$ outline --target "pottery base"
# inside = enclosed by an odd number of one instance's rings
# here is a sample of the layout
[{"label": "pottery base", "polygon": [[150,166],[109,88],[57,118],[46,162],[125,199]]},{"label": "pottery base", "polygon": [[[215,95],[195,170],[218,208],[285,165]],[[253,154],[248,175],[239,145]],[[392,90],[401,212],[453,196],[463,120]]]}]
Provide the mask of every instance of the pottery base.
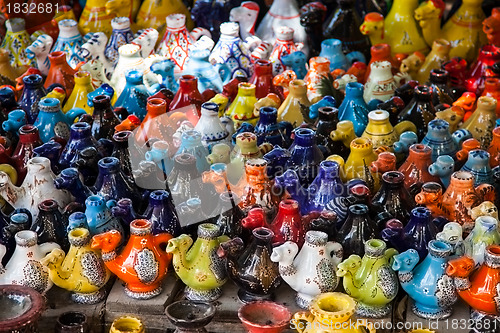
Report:
[{"label": "pottery base", "polygon": [[[470,320],[472,323],[470,333],[495,333],[500,326],[500,317],[487,314],[479,312],[475,310],[471,309],[470,314]],[[476,322],[480,325],[475,325]]]},{"label": "pottery base", "polygon": [[183,329],[175,328],[177,329],[173,332],[176,333],[205,333],[208,331],[204,328],[194,329],[189,330],[187,329]]},{"label": "pottery base", "polygon": [[412,305],[412,311],[418,316],[425,319],[437,320],[444,319],[450,317],[452,313],[452,309],[451,308],[439,309],[434,309],[419,307],[418,309],[414,303]]},{"label": "pottery base", "polygon": [[255,301],[270,300],[270,301],[274,300],[274,294],[266,295],[258,295],[250,293],[247,292],[239,288],[238,293],[238,297],[241,302],[246,303],[252,302]]},{"label": "pottery base", "polygon": [[199,291],[200,290],[195,290],[187,286],[186,285],[185,292],[185,296],[188,300],[192,300],[209,301],[209,302],[217,300],[222,294],[222,292],[221,288],[217,288],[209,290],[205,290]]},{"label": "pottery base", "polygon": [[93,293],[76,293],[76,292],[71,295],[71,298],[73,302],[81,304],[96,304],[104,300],[106,296],[106,294],[105,290],[101,289]]},{"label": "pottery base", "polygon": [[310,297],[308,297],[304,295],[297,293],[295,297],[296,304],[302,309],[308,309],[311,301],[313,299]]},{"label": "pottery base", "polygon": [[390,304],[381,307],[377,307],[369,306],[364,304],[358,303],[356,307],[356,314],[358,317],[365,318],[382,318],[386,317],[390,314],[391,308]]},{"label": "pottery base", "polygon": [[132,291],[125,286],[124,290],[126,295],[131,298],[137,299],[144,300],[150,299],[157,296],[161,293],[162,289],[161,285],[157,288],[153,290],[145,292],[138,292]]}]

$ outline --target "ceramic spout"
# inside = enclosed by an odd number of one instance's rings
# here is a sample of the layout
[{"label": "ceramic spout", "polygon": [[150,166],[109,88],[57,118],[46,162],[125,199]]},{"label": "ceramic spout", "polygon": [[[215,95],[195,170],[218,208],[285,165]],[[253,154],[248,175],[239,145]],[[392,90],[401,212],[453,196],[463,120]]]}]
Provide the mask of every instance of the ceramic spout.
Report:
[{"label": "ceramic spout", "polygon": [[393,146],[394,150],[395,153],[400,154],[408,154],[409,152],[409,147],[414,144],[418,143],[418,138],[416,133],[412,131],[404,131],[406,132],[402,132],[399,136],[399,141],[395,142]]},{"label": "ceramic spout", "polygon": [[221,243],[217,251],[217,255],[220,257],[224,257],[225,258],[233,263],[233,265],[237,263],[236,259],[238,258],[244,248],[244,244],[242,239],[238,237],[232,239],[225,242]]},{"label": "ceramic spout", "polygon": [[11,132],[17,135],[17,133],[20,127],[26,124],[26,115],[25,111],[21,110],[14,110],[8,113],[8,120],[4,121],[2,124],[2,129],[7,132]]},{"label": "ceramic spout", "polygon": [[345,121],[340,121],[337,125],[337,129],[331,132],[330,135],[330,139],[333,141],[340,141],[348,148],[350,147],[350,143],[356,138],[356,135],[354,130],[354,126],[352,122],[348,120],[343,120]]},{"label": "ceramic spout", "polygon": [[463,142],[468,139],[472,138],[472,134],[466,129],[458,129],[460,130],[456,130],[452,135],[452,138],[455,143],[456,143],[457,147],[461,147]]},{"label": "ceramic spout", "polygon": [[86,112],[85,110],[81,108],[76,107],[66,112],[65,115],[67,124],[73,124],[76,118],[86,114]]},{"label": "ceramic spout", "polygon": [[262,208],[258,207],[249,210],[247,217],[243,218],[241,222],[244,229],[253,230],[260,227],[264,227],[267,225],[265,212]]}]

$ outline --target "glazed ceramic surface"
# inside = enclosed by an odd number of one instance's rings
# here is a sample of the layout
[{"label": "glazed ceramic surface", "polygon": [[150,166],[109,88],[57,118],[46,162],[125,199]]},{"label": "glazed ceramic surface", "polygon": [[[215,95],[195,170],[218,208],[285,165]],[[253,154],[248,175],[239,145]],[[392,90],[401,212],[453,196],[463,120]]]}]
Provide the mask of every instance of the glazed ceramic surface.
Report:
[{"label": "glazed ceramic surface", "polygon": [[23,92],[19,100],[19,107],[26,112],[26,119],[29,124],[33,124],[38,116],[39,109],[38,105],[40,101],[46,94],[46,92],[43,86],[43,79],[40,75],[36,74],[31,74],[33,75],[28,75],[23,78],[24,88]]},{"label": "glazed ceramic surface", "polygon": [[342,256],[342,247],[339,243],[333,242],[328,242],[328,236],[326,233],[311,230],[306,233],[305,242],[300,251],[297,244],[289,241],[278,247],[274,248],[270,259],[279,263],[279,268],[280,274],[284,281],[293,289],[297,292],[296,301],[299,307],[306,309],[308,308],[312,299],[321,293],[330,292],[336,289],[338,282],[336,274],[336,266],[340,263]]},{"label": "glazed ceramic surface", "polygon": [[340,229],[337,236],[339,243],[341,243],[345,256],[355,254],[362,257],[365,253],[365,242],[376,237],[377,230],[377,226],[369,216],[368,213],[368,206],[364,204],[355,204],[348,207],[349,214],[346,220]]},{"label": "glazed ceramic surface", "polygon": [[461,169],[461,170],[470,172],[474,175],[475,179],[475,185],[477,186],[484,183],[489,184],[493,184],[493,173],[490,166],[490,157],[489,153],[483,150],[479,149],[474,149],[469,152],[467,161]]},{"label": "glazed ceramic surface", "polygon": [[[371,325],[366,326],[364,323],[354,322],[351,318],[355,312],[356,305],[356,301],[346,294],[335,292],[329,292],[318,295],[312,300],[308,311],[295,313],[291,322],[291,328],[295,329],[300,333],[318,333],[324,331],[331,333],[339,331],[334,327],[350,327],[349,330],[339,330],[342,332],[348,332],[358,333],[367,331],[371,333],[375,332]],[[325,326],[334,329],[324,329]],[[305,325],[302,321],[306,321]]]},{"label": "glazed ceramic surface", "polygon": [[111,21],[113,17],[113,13],[108,13],[106,7],[101,5],[103,4],[97,0],[91,0],[86,2],[78,23],[78,27],[81,32],[85,34],[89,32],[103,32],[109,37],[112,31],[111,25]]},{"label": "glazed ceramic surface", "polygon": [[496,300],[498,296],[498,291],[496,287],[500,281],[498,275],[500,255],[500,247],[497,245],[491,245],[485,249],[484,256],[484,263],[471,275],[474,270],[475,266],[474,260],[467,256],[452,260],[448,264],[446,272],[454,281],[458,295],[475,310],[481,313],[489,314],[495,316],[499,315]]},{"label": "glazed ceramic surface", "polygon": [[176,332],[181,333],[198,332],[203,333],[207,332],[205,328],[210,322],[216,314],[216,308],[212,303],[200,301],[183,300],[174,302],[166,307],[165,313],[170,322],[176,327]]},{"label": "glazed ceramic surface", "polygon": [[266,160],[259,158],[254,158],[246,161],[245,166],[245,173],[243,177],[237,185],[235,191],[239,196],[238,206],[245,212],[254,207],[258,206],[262,208],[270,219],[275,216],[277,206],[279,201],[277,195],[273,192],[272,183],[269,179],[266,172],[267,164]]},{"label": "glazed ceramic surface", "polygon": [[255,84],[249,83],[245,83],[243,82],[238,84],[238,93],[226,112],[226,116],[230,117],[233,121],[236,129],[240,127],[243,122],[247,122],[256,125],[259,116],[254,114],[254,106],[257,101],[257,98],[255,94],[256,88]]},{"label": "glazed ceramic surface", "polygon": [[[45,293],[52,287],[53,283],[49,276],[49,269],[43,265],[42,260],[46,254],[57,248],[61,248],[55,243],[49,243],[37,244],[37,236],[35,232],[26,230],[17,233],[15,237],[16,244],[16,248],[11,258],[5,267],[2,267],[2,271],[0,275],[0,281],[4,284],[24,285],[33,289],[40,293]],[[0,244],[0,253],[5,254],[5,247]]]},{"label": "glazed ceramic surface", "polygon": [[38,206],[43,200],[52,199],[56,201],[59,207],[64,207],[72,200],[72,196],[65,190],[58,190],[54,185],[55,176],[50,167],[50,160],[43,157],[33,157],[27,164],[27,173],[25,178],[20,187],[13,185],[8,175],[2,171],[0,173],[0,195],[11,205],[16,208],[25,208],[29,209],[35,220],[38,215],[39,210]]},{"label": "glazed ceramic surface", "polygon": [[265,331],[271,333],[278,333],[286,329],[290,325],[291,315],[290,311],[283,305],[269,301],[256,301],[243,306],[238,311],[238,316],[243,325],[246,327],[249,332],[261,332]]},{"label": "glazed ceramic surface", "polygon": [[362,259],[357,255],[352,255],[338,265],[338,275],[343,277],[343,284],[347,294],[357,300],[356,314],[361,317],[378,318],[387,316],[390,312],[390,303],[397,295],[399,288],[399,284],[395,273],[390,266],[393,256],[399,254],[395,249],[386,249],[386,245],[382,240],[372,239],[365,242],[365,254]]},{"label": "glazed ceramic surface", "polygon": [[8,332],[37,332],[38,328],[38,322],[43,312],[45,305],[45,301],[42,295],[31,287],[14,285],[3,285],[0,289],[1,307],[7,311],[3,314],[2,325],[2,329]]},{"label": "glazed ceramic surface", "polygon": [[492,97],[482,96],[477,101],[477,108],[471,116],[464,122],[460,128],[468,130],[472,135],[476,139],[480,142],[482,147],[485,149],[489,146],[492,139],[492,131],[495,127],[496,115],[495,111],[498,102]]},{"label": "glazed ceramic surface", "polygon": [[89,227],[89,230],[93,236],[99,234],[112,230],[114,230],[124,236],[124,231],[122,226],[118,220],[112,216],[111,212],[111,208],[116,204],[114,200],[106,201],[102,196],[96,195],[91,195],[86,199],[85,203],[86,207],[85,214],[87,218],[87,223]]},{"label": "glazed ceramic surface", "polygon": [[487,247],[491,245],[500,244],[500,234],[498,231],[498,221],[496,218],[488,216],[481,216],[476,219],[474,227],[468,236],[464,239],[465,250],[465,254],[473,259],[476,267],[482,265],[484,261]]},{"label": "glazed ceramic surface", "polygon": [[457,295],[452,278],[446,275],[446,269],[452,249],[450,245],[442,241],[432,240],[429,244],[429,253],[425,259],[419,264],[419,257],[416,250],[411,249],[396,256],[392,265],[393,270],[398,271],[398,276],[402,287],[413,301],[412,311],[420,317],[428,319],[443,319],[449,317],[452,313],[452,306],[457,300]]},{"label": "glazed ceramic surface", "polygon": [[283,62],[282,58],[295,52],[300,50],[301,47],[294,42],[294,29],[288,26],[282,26],[276,28],[275,32],[276,36],[276,40],[268,60],[272,62],[272,73],[274,76],[279,74],[283,72],[284,70],[289,69]]},{"label": "glazed ceramic surface", "polygon": [[280,106],[278,110],[278,121],[286,121],[290,123],[295,127],[301,124],[304,120],[302,112],[302,106],[309,107],[311,104],[307,96],[307,88],[306,83],[302,80],[294,80],[289,83],[289,93],[287,97]]},{"label": "glazed ceramic surface", "polygon": [[391,7],[391,9],[385,18],[384,23],[384,42],[390,43],[393,54],[398,53],[405,53],[410,54],[416,51],[426,52],[429,49],[418,26],[418,24],[414,17],[414,12],[417,8],[419,4],[417,0],[406,1],[402,0],[396,0]]},{"label": "glazed ceramic surface", "polygon": [[417,207],[412,209],[408,223],[403,228],[402,224],[386,222],[386,228],[381,233],[383,239],[391,243],[398,251],[402,252],[411,249],[416,249],[421,259],[423,259],[428,253],[428,244],[431,240],[435,239],[438,232],[438,229],[432,217],[431,212],[427,207]]},{"label": "glazed ceramic surface", "polygon": [[151,233],[151,223],[147,220],[143,220],[139,219],[134,221],[130,225],[130,237],[127,243],[118,255],[117,251],[119,243],[122,241],[122,236],[117,230],[112,230],[102,234],[93,237],[91,245],[93,249],[101,249],[102,257],[107,268],[126,283],[125,292],[129,297],[137,299],[149,299],[160,294],[162,289],[161,282],[165,278],[171,258],[161,247],[162,244],[166,244],[172,237],[169,233],[161,233],[154,236]]},{"label": "glazed ceramic surface", "polygon": [[158,54],[173,60],[176,66],[175,73],[178,74],[182,72],[186,67],[186,62],[188,58],[189,46],[195,43],[185,25],[186,17],[184,14],[172,14],[166,17],[166,31],[158,49]]},{"label": "glazed ceramic surface", "polygon": [[53,45],[51,52],[62,51],[66,53],[66,59],[69,65],[73,68],[75,68],[79,62],[84,61],[80,54],[80,49],[83,44],[83,39],[78,30],[77,22],[73,20],[69,19],[65,19],[58,22],[59,32],[58,38]]},{"label": "glazed ceramic surface", "polygon": [[10,64],[15,68],[19,68],[27,69],[30,65],[34,65],[33,59],[29,59],[26,53],[26,49],[30,44],[30,38],[29,34],[25,29],[25,20],[21,18],[10,18],[5,23],[7,31],[0,47],[9,50],[10,54],[9,56],[10,60]]},{"label": "glazed ceramic surface", "polygon": [[474,207],[479,205],[483,200],[487,200],[492,196],[494,189],[490,184],[482,184],[477,187],[474,187],[474,177],[471,173],[464,171],[459,171],[452,174],[450,184],[443,196],[442,203],[443,207],[448,211],[448,214],[444,216],[453,221],[456,221],[462,224],[465,230],[471,230],[474,223],[469,210]]},{"label": "glazed ceramic surface", "polygon": [[91,249],[91,237],[90,233],[87,229],[79,228],[74,228],[68,235],[71,246],[67,255],[61,249],[55,249],[42,260],[49,270],[50,279],[58,286],[73,292],[72,297],[74,302],[86,304],[94,304],[103,300],[106,294],[104,290],[102,289],[110,277],[110,273],[104,264],[99,251]]},{"label": "glazed ceramic surface", "polygon": [[68,311],[58,316],[57,321],[55,327],[55,332],[58,333],[74,333],[72,332],[88,333],[90,329],[89,319],[87,317],[84,313],[75,311]]},{"label": "glazed ceramic surface", "polygon": [[278,265],[271,260],[272,254],[272,239],[274,235],[270,229],[260,227],[252,230],[252,239],[248,246],[243,247],[243,242],[239,237],[227,242],[222,243],[218,251],[219,257],[222,253],[227,259],[227,268],[228,276],[239,286],[238,296],[241,301],[248,303],[253,301],[269,299],[273,298],[275,289],[281,284],[280,274],[278,270]]},{"label": "glazed ceramic surface", "polygon": [[75,108],[64,113],[62,111],[60,107],[60,102],[55,98],[44,98],[38,103],[39,111],[34,126],[38,128],[42,142],[46,143],[53,137],[56,135],[68,140],[70,132],[69,127],[74,121],[78,117],[86,113],[84,110],[79,108]]},{"label": "glazed ceramic surface", "polygon": [[87,104],[88,99],[87,95],[95,90],[91,82],[91,73],[84,71],[78,71],[74,77],[75,85],[71,94],[65,103],[62,111],[66,113],[75,108],[80,108],[85,110],[87,114],[91,114],[93,109]]},{"label": "glazed ceramic surface", "polygon": [[216,252],[221,242],[229,240],[227,236],[221,235],[219,227],[213,224],[201,224],[198,228],[198,237],[194,244],[192,238],[188,235],[184,234],[169,241],[166,251],[172,254],[173,258],[173,266],[180,279],[186,284],[187,288],[185,292],[186,297],[191,300],[204,300],[209,301],[214,300],[220,297],[222,292],[220,288],[227,280],[227,274],[224,267],[224,263],[223,259],[218,257]]},{"label": "glazed ceramic surface", "polygon": [[343,121],[348,120],[353,123],[356,136],[361,136],[363,133],[368,123],[368,106],[363,98],[363,88],[362,84],[356,82],[352,82],[347,84],[346,89],[346,96],[343,101],[339,108],[339,120]]},{"label": "glazed ceramic surface", "polygon": [[[280,0],[273,3],[257,28],[256,33],[260,38],[273,44],[277,37],[276,30],[277,29],[282,26],[287,26],[294,29],[294,40],[297,42],[306,43],[306,34],[304,28],[300,23],[300,14],[298,5],[295,0]],[[303,51],[307,53],[307,49]]]},{"label": "glazed ceramic surface", "polygon": [[389,113],[384,110],[377,110],[368,113],[368,123],[362,135],[364,137],[370,139],[375,149],[381,146],[385,146],[392,148],[394,142],[398,141],[400,134],[407,131],[411,131],[416,132],[416,128],[415,125],[408,121],[399,122],[394,128],[389,121]]},{"label": "glazed ceramic surface", "polygon": [[109,61],[114,65],[115,65],[118,60],[118,50],[120,46],[130,43],[133,39],[133,35],[132,31],[130,27],[130,21],[128,17],[116,17],[111,20],[112,32],[111,36],[106,46],[104,54]]},{"label": "glazed ceramic surface", "polygon": [[207,89],[212,89],[219,93],[223,92],[223,85],[230,79],[231,75],[229,68],[227,64],[222,64],[212,65],[209,61],[210,51],[205,49],[194,49],[189,52],[189,56],[186,60],[186,63],[183,69],[183,74],[189,74],[198,77],[198,88],[201,92]]},{"label": "glazed ceramic surface", "polygon": [[132,114],[136,116],[141,120],[145,119],[146,113],[146,109],[147,99],[150,95],[147,89],[143,83],[143,76],[141,71],[132,69],[125,72],[125,77],[126,83],[121,93],[115,103],[113,107],[124,107],[128,110],[128,114]]},{"label": "glazed ceramic surface", "polygon": [[432,162],[431,156],[432,154],[432,149],[428,146],[421,144],[415,144],[410,146],[408,158],[405,161],[398,169],[404,176],[404,181],[406,189],[413,194],[417,193],[424,183],[431,182],[435,182],[439,180],[438,177],[431,175],[428,170]]},{"label": "glazed ceramic surface", "polygon": [[218,63],[227,64],[231,73],[231,78],[241,75],[246,77],[250,77],[252,73],[251,64],[250,53],[246,44],[243,42],[239,36],[239,25],[235,22],[226,22],[221,25],[221,35],[218,42],[213,49],[209,59],[211,63]]},{"label": "glazed ceramic surface", "polygon": [[110,333],[126,333],[131,331],[135,331],[138,333],[145,333],[144,325],[141,320],[135,317],[131,316],[121,316],[114,320],[111,325]]}]

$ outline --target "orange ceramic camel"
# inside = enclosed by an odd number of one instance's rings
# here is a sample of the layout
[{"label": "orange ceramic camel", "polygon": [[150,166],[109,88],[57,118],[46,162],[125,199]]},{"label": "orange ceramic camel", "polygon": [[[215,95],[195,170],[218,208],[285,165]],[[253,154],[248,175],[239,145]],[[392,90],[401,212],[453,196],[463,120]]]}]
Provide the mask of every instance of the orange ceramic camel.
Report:
[{"label": "orange ceramic camel", "polygon": [[498,7],[493,9],[490,17],[486,18],[483,22],[483,31],[486,35],[489,44],[496,45],[494,46],[500,47],[500,7]]},{"label": "orange ceramic camel", "polygon": [[466,256],[449,261],[446,271],[447,275],[453,277],[455,286],[460,297],[475,310],[496,316],[500,314],[497,301],[499,296],[499,291],[497,287],[500,282],[500,270],[499,266],[500,260],[500,246],[496,245],[491,245],[485,249],[485,263],[478,268],[471,277],[472,272],[475,266],[474,260],[470,257]]}]

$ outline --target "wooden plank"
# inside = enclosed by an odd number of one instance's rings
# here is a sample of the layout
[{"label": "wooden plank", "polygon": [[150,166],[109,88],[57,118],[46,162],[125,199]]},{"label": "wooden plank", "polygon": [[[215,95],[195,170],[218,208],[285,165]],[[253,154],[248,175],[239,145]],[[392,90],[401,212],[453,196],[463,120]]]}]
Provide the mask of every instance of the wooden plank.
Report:
[{"label": "wooden plank", "polygon": [[[104,324],[105,301],[92,305],[74,303],[71,299],[71,292],[60,288],[56,286],[53,286],[46,295],[47,303],[47,308],[39,322],[39,333],[53,333],[55,329],[55,324],[58,317],[65,312],[72,311],[83,312],[87,317],[93,333],[104,333]],[[111,288],[111,282],[110,284],[107,290]]]},{"label": "wooden plank", "polygon": [[[113,286],[108,296],[106,303],[106,314],[111,313],[122,313],[135,314],[137,317],[143,314],[152,315],[163,315],[165,307],[172,302],[181,283],[174,274],[168,274],[162,283],[162,290],[161,294],[153,298],[146,300],[140,300],[131,298],[126,295],[124,291],[124,285],[121,281],[117,279]],[[110,321],[106,317],[106,322]]]},{"label": "wooden plank", "polygon": [[[407,297],[404,299],[406,311],[406,315],[404,323],[408,326],[413,325],[414,329],[421,328],[429,329],[441,333],[468,333],[470,328],[465,321],[470,318],[470,307],[461,300],[458,301],[453,307],[453,313],[449,318],[440,320],[430,320],[421,318],[414,314],[411,308],[414,302]],[[463,326],[459,324],[463,322]]]},{"label": "wooden plank", "polygon": [[[234,323],[240,325],[240,322],[236,313],[243,304],[237,297],[238,287],[230,281],[223,286],[223,296],[213,303],[217,306],[217,311],[215,316],[213,322],[228,323]],[[275,299],[276,302],[284,305],[289,309],[292,314],[302,310],[295,304],[295,293],[286,283],[282,283],[280,287],[276,290]]]}]

